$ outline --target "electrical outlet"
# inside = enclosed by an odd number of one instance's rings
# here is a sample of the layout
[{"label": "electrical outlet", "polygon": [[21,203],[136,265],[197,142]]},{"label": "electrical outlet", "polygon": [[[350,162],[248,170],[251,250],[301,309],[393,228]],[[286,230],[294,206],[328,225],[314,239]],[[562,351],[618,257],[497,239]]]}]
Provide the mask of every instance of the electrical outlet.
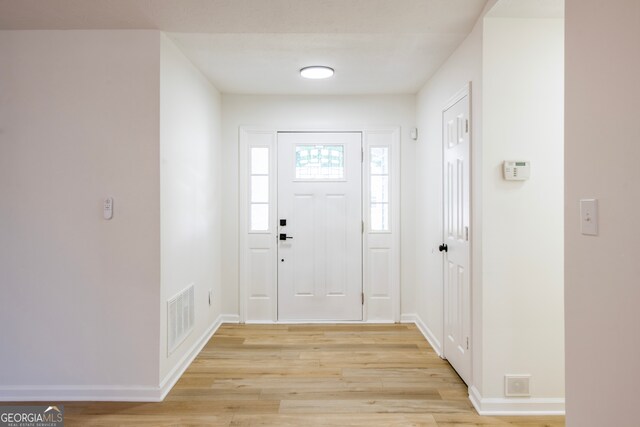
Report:
[{"label": "electrical outlet", "polygon": [[581,232],[583,235],[587,235],[598,236],[598,199],[580,199]]}]

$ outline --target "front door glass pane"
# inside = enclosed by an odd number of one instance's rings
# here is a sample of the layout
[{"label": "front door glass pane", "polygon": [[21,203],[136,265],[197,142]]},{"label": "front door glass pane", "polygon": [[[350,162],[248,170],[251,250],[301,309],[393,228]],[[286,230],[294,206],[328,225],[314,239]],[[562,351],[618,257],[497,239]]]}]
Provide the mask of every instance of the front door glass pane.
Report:
[{"label": "front door glass pane", "polygon": [[344,179],[345,175],[344,170],[344,145],[297,145],[295,149],[295,178],[305,180],[321,180]]}]

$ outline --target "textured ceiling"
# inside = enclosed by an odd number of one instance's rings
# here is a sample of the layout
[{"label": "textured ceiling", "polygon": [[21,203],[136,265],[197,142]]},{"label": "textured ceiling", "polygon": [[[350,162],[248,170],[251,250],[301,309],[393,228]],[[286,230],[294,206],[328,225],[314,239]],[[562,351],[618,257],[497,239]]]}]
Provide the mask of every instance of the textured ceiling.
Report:
[{"label": "textured ceiling", "polygon": [[[221,91],[229,93],[265,94],[272,93],[315,94],[354,94],[415,93],[463,39],[463,35],[442,35],[427,37],[417,34],[271,34],[217,35],[169,34],[185,53]],[[299,76],[298,69],[309,65],[328,65],[335,69],[335,77],[325,80],[306,80]]]},{"label": "textured ceiling", "polygon": [[[157,29],[168,33],[183,51],[222,92],[231,93],[326,94],[415,93],[468,34],[484,7],[485,0],[0,0],[0,29]],[[321,81],[307,81],[300,78],[297,70],[305,65],[330,65],[337,71],[334,78]]]}]

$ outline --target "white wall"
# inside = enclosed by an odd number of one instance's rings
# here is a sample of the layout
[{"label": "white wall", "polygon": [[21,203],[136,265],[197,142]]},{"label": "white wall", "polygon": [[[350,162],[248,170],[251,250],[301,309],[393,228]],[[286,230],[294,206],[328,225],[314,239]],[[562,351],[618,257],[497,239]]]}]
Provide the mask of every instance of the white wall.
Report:
[{"label": "white wall", "polygon": [[320,128],[324,129],[379,125],[401,125],[401,250],[402,255],[401,274],[401,313],[413,313],[414,289],[414,235],[415,213],[414,203],[415,165],[414,161],[415,143],[409,136],[409,129],[414,126],[415,114],[415,99],[414,95],[328,96],[270,96],[228,95],[224,94],[223,99],[223,175],[225,182],[223,189],[223,250],[222,254],[223,274],[223,313],[238,315],[238,130],[240,125],[271,126],[278,128]]},{"label": "white wall", "polygon": [[[417,314],[437,348],[443,341],[442,257],[437,248],[442,241],[442,109],[449,99],[468,82],[472,82],[472,226],[472,310],[473,328],[472,357],[473,385],[480,399],[492,399],[485,409],[489,411],[512,410],[562,410],[563,384],[563,271],[562,178],[563,174],[562,113],[563,51],[562,20],[481,18],[467,38],[418,94],[417,119],[420,135],[416,150],[417,175],[416,197],[417,221],[416,252]],[[532,374],[532,398],[549,400],[515,406],[504,398],[504,374]],[[522,158],[532,161],[534,167],[531,180],[524,183],[508,183],[502,180],[500,167],[503,160]],[[496,3],[489,2],[485,13]]]},{"label": "white wall", "polygon": [[[504,374],[531,374],[531,393],[534,398],[564,398],[564,390],[563,277],[564,273],[563,178],[564,19],[531,19],[485,18],[483,44],[483,152],[482,203],[483,225],[482,258],[483,398],[504,397]],[[532,167],[530,180],[522,182],[505,181],[502,177],[502,160],[530,160]]]},{"label": "white wall", "polygon": [[[159,34],[152,31],[0,31],[0,225],[0,385],[0,395],[14,395],[19,386],[25,394],[48,385],[54,395],[61,385],[73,390],[90,384],[99,389],[122,385],[133,387],[158,386],[158,337],[160,265],[160,218],[158,121],[159,99]],[[114,216],[110,222],[102,219],[102,200],[110,195],[114,198]]]},{"label": "white wall", "polygon": [[[162,35],[160,46],[160,160],[161,248],[160,345],[160,379],[164,379],[188,354],[188,350],[206,334],[214,323],[221,310],[220,263],[221,201],[220,141],[221,125],[220,94],[183,54],[167,36]],[[191,284],[195,284],[195,323],[193,331],[181,345],[168,358],[167,353],[167,300]],[[209,307],[208,296],[209,289],[213,290],[213,304]]]},{"label": "white wall", "polygon": [[[640,85],[637,80],[640,73],[640,3],[636,0],[617,0],[604,3],[596,0],[566,0],[566,102],[565,165],[566,175],[565,198],[565,281],[567,384],[567,427],[624,426],[637,425],[637,392],[640,381],[640,344],[638,303],[640,299],[638,248],[640,233],[637,223],[640,201],[638,196],[640,145]],[[579,198],[599,198],[599,236],[581,236],[579,226]]]},{"label": "white wall", "polygon": [[[168,38],[156,31],[28,31],[0,33],[0,166],[1,214],[0,281],[4,295],[0,301],[0,320],[3,344],[0,348],[0,397],[99,399],[157,399],[188,361],[194,347],[211,331],[221,310],[220,263],[221,239],[220,94],[182,54]],[[166,300],[193,282],[196,288],[196,315],[194,331],[168,358]],[[109,222],[102,218],[102,199],[109,196],[114,197],[114,218]],[[208,305],[208,290],[213,289],[213,306]]]},{"label": "white wall", "polygon": [[[453,95],[471,81],[472,85],[471,97],[472,211],[471,237],[472,241],[472,282],[476,285],[472,290],[472,302],[479,303],[480,253],[478,249],[481,235],[481,212],[479,208],[479,191],[481,187],[481,164],[480,159],[482,144],[482,19],[480,19],[470,34],[432,78],[426,84],[417,95],[417,121],[420,134],[416,149],[416,164],[421,166],[416,169],[416,223],[416,313],[427,328],[433,345],[441,352],[443,337],[443,258],[437,247],[442,243],[442,109]],[[474,355],[480,356],[481,330],[475,329],[473,335]],[[479,381],[481,374],[477,360],[473,360],[474,381]],[[472,311],[474,325],[478,325],[480,312],[478,303]]]}]

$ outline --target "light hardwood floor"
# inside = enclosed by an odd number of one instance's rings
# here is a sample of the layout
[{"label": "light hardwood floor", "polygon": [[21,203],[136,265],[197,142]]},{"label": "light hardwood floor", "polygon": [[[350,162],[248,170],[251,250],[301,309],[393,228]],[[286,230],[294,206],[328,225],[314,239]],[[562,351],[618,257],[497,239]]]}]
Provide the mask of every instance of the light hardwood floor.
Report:
[{"label": "light hardwood floor", "polygon": [[159,403],[65,403],[66,425],[101,426],[125,425],[148,426],[181,425],[235,426],[501,426],[564,426],[564,417],[479,417],[467,397],[467,388],[449,365],[439,358],[414,325],[222,325],[163,402]]}]

